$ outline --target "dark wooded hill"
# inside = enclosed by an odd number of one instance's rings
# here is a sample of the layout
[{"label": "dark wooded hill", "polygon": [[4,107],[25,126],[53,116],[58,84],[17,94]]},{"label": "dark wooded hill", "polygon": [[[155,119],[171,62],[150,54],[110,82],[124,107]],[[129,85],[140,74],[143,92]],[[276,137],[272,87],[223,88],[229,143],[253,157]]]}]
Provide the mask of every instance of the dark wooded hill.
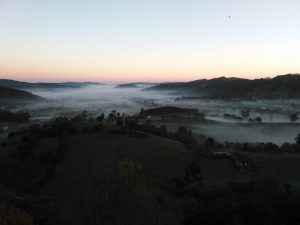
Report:
[{"label": "dark wooded hill", "polygon": [[29,92],[22,90],[20,90],[12,88],[1,86],[0,87],[0,101],[4,101],[19,100],[41,100],[42,98]]},{"label": "dark wooded hill", "polygon": [[148,90],[173,91],[179,92],[183,94],[188,94],[201,97],[214,98],[260,98],[270,99],[283,98],[289,98],[291,99],[300,98],[300,74],[288,74],[286,75],[277,76],[273,78],[257,79],[253,80],[238,78],[229,78],[223,77],[211,79],[204,79],[187,82],[164,83],[145,89]]},{"label": "dark wooded hill", "polygon": [[0,85],[3,86],[7,87],[24,89],[33,88],[78,88],[91,85],[99,85],[102,83],[92,82],[71,82],[51,83],[46,83],[42,82],[36,83],[25,82],[7,79],[0,79]]}]

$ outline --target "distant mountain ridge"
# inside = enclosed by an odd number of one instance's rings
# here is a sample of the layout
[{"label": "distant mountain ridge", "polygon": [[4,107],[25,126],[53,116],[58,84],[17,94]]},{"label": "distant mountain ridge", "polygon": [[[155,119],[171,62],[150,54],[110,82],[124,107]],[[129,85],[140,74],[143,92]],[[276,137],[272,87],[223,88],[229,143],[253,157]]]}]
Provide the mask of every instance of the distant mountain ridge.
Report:
[{"label": "distant mountain ridge", "polygon": [[158,83],[142,82],[135,82],[133,83],[122,83],[117,85],[116,88],[149,88],[153,86],[158,85]]},{"label": "distant mountain ridge", "polygon": [[187,82],[183,82],[165,83],[157,85],[153,87],[147,88],[144,90],[176,91],[183,94],[187,94],[210,98],[220,98],[224,99],[229,98],[263,98],[267,99],[284,98],[300,98],[300,74],[289,74],[285,75],[282,75],[271,78],[258,79],[252,80],[234,77],[230,78],[223,77],[211,79],[204,79]]},{"label": "distant mountain ridge", "polygon": [[134,83],[126,83],[124,84],[120,84],[115,87],[117,88],[138,88],[138,86]]},{"label": "distant mountain ridge", "polygon": [[23,90],[19,90],[12,88],[8,87],[0,86],[0,100],[1,102],[5,101],[9,101],[14,100],[12,101],[19,100],[23,100],[30,101],[41,100],[42,98],[29,92]]},{"label": "distant mountain ridge", "polygon": [[70,82],[52,83],[42,82],[34,83],[19,81],[7,79],[0,79],[0,85],[3,86],[13,88],[27,89],[32,88],[78,88],[91,85],[100,85],[103,83],[93,82]]}]

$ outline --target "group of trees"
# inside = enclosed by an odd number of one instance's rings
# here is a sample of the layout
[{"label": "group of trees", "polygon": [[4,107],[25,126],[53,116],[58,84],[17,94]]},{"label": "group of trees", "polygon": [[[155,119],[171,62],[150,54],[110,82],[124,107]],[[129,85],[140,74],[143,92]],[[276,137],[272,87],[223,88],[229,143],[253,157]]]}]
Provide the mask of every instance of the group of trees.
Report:
[{"label": "group of trees", "polygon": [[[26,129],[18,130],[10,133],[6,142],[2,143],[2,147],[10,146],[11,144],[16,145],[13,152],[13,156],[17,159],[16,163],[7,165],[1,172],[1,183],[25,193],[34,193],[43,187],[48,180],[52,179],[56,165],[62,160],[64,159],[66,148],[65,140],[66,136],[76,133],[76,130],[71,121],[64,117],[57,117],[42,125],[38,124],[32,124]],[[52,150],[45,151],[37,147],[42,137],[51,138],[57,138],[58,141]]]},{"label": "group of trees", "polygon": [[271,176],[267,176],[262,178],[258,178],[248,183],[231,183],[224,187],[219,187],[204,189],[199,184],[194,183],[187,188],[186,186],[176,186],[180,189],[176,192],[177,198],[181,201],[184,214],[184,224],[194,225],[198,224],[209,225],[220,225],[218,224],[230,225],[234,224],[241,225],[251,225],[272,224],[276,225],[289,224],[289,225],[298,224],[299,220],[298,210],[300,206],[300,192],[292,189],[289,184],[283,184],[275,177]]},{"label": "group of trees", "polygon": [[196,141],[193,137],[192,131],[189,129],[186,128],[188,127],[182,126],[178,127],[177,131],[173,132],[168,132],[166,125],[162,125],[158,127],[153,124],[152,123],[150,119],[147,119],[145,124],[143,124],[137,125],[137,130],[138,130],[152,134],[157,136],[169,138],[177,141],[181,142],[186,145],[187,145],[190,149],[192,144],[196,143]]},{"label": "group of trees", "polygon": [[298,134],[298,135],[295,139],[295,143],[283,143],[282,145],[278,145],[274,143],[270,142],[264,143],[250,143],[246,142],[242,143],[236,142],[230,142],[218,143],[215,139],[211,137],[207,137],[204,142],[203,147],[207,148],[205,149],[210,149],[214,148],[219,149],[229,149],[234,150],[238,152],[240,151],[249,152],[254,152],[261,153],[259,152],[280,153],[299,153],[300,151],[300,134]]},{"label": "group of trees", "polygon": [[160,115],[180,114],[178,113],[185,114],[189,114],[191,115],[195,114],[199,114],[199,110],[197,109],[188,108],[184,108],[172,106],[165,106],[163,107],[154,108],[146,109],[142,108],[140,111],[139,115],[143,117],[150,115],[157,115],[162,116]]},{"label": "group of trees", "polygon": [[299,224],[299,215],[298,210],[300,207],[300,191],[287,183],[282,183],[276,176],[268,175],[256,178],[248,182],[240,183],[236,182],[230,183],[224,186],[214,187],[206,187],[205,178],[202,176],[201,169],[196,163],[192,163],[185,169],[185,175],[183,179],[173,179],[166,187],[167,193],[176,198],[178,204],[182,209],[184,219],[183,224],[190,225],[196,225],[200,224],[209,225],[217,225],[221,224],[230,225],[234,224],[239,225],[254,225],[269,224],[280,225],[284,224],[295,225]]},{"label": "group of trees", "polygon": [[300,138],[300,134],[294,139],[296,139],[296,143],[284,143],[280,146],[277,145],[277,144],[269,142],[267,143],[237,143],[225,144],[228,146],[233,146],[234,149],[238,151],[254,152],[258,152],[281,153],[299,153],[300,151],[300,141],[299,143]]},{"label": "group of trees", "polygon": [[30,118],[30,114],[26,111],[18,111],[14,113],[8,110],[6,110],[0,109],[0,122],[25,122],[29,121]]}]

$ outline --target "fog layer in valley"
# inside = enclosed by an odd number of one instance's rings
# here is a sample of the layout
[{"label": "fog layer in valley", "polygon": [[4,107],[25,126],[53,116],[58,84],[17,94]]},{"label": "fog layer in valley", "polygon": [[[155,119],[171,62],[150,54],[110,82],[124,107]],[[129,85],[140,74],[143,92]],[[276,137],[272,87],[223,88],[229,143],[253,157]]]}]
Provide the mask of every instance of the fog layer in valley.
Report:
[{"label": "fog layer in valley", "polygon": [[102,113],[107,113],[114,109],[129,114],[135,113],[143,106],[151,107],[160,99],[165,99],[169,96],[152,92],[150,96],[147,92],[139,91],[142,89],[132,88],[115,88],[115,85],[96,85],[75,89],[61,89],[53,91],[52,89],[48,90],[39,89],[39,90],[34,89],[29,91],[47,99],[45,102],[34,105],[32,109],[35,109],[39,115],[39,110],[47,108],[54,112],[63,114],[68,113],[74,113],[79,111],[86,110],[92,115],[96,115]]},{"label": "fog layer in valley", "polygon": [[[21,107],[20,110],[26,108],[32,116],[32,120],[47,120],[54,116],[61,115],[72,116],[83,110],[87,110],[90,116],[96,116],[102,113],[106,114],[114,109],[122,113],[126,113],[131,115],[139,112],[141,108],[149,108],[170,105],[197,108],[201,112],[205,113],[206,121],[202,122],[197,121],[182,123],[175,121],[160,121],[156,123],[160,124],[165,123],[170,129],[174,129],[180,125],[184,125],[191,128],[196,133],[213,137],[220,141],[265,142],[273,142],[279,144],[286,142],[293,142],[300,130],[300,124],[297,122],[290,122],[289,117],[290,113],[299,113],[299,103],[291,100],[265,101],[222,101],[218,100],[188,99],[180,99],[181,96],[169,92],[145,91],[141,87],[137,88],[116,88],[116,85],[96,85],[79,88],[57,89],[33,89],[27,90],[46,99],[42,102]],[[254,118],[259,116],[263,119],[261,124],[251,123],[246,119],[242,121],[237,121],[223,117],[224,113],[240,116],[241,109],[250,109],[250,117]]]}]

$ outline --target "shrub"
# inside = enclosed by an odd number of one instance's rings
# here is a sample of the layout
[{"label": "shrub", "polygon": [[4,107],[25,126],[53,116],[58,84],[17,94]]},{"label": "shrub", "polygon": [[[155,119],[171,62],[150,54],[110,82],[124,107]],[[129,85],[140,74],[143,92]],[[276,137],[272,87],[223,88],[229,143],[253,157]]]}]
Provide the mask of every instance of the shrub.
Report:
[{"label": "shrub", "polygon": [[278,150],[280,150],[278,146],[276,144],[270,143],[266,143],[264,147],[264,151],[267,152],[272,152],[276,153],[281,152]]},{"label": "shrub", "polygon": [[19,209],[14,206],[8,206],[8,205],[4,203],[0,203],[0,224],[3,225],[33,225],[33,219],[25,212]]},{"label": "shrub", "polygon": [[43,152],[39,154],[38,153],[38,157],[43,163],[50,164],[56,164],[58,161],[58,157],[55,153],[51,152]]},{"label": "shrub", "polygon": [[295,113],[291,114],[289,117],[291,122],[294,122],[298,120],[298,115]]},{"label": "shrub", "polygon": [[82,133],[84,134],[88,133],[88,127],[87,129],[86,127],[82,129]]},{"label": "shrub", "polygon": [[28,143],[24,144],[23,144],[19,146],[16,152],[16,157],[19,159],[23,159],[27,157],[32,156],[34,153],[32,149],[32,145],[30,144],[26,144]]},{"label": "shrub", "polygon": [[215,140],[212,138],[210,137],[206,139],[204,144],[206,148],[207,147],[213,147],[215,144]]},{"label": "shrub", "polygon": [[0,121],[5,122],[27,122],[30,118],[30,114],[28,112],[24,111],[19,111],[15,113],[12,112],[8,110],[4,110],[0,109]]},{"label": "shrub", "polygon": [[30,139],[28,135],[24,135],[21,137],[21,141],[27,143],[29,140]]}]

